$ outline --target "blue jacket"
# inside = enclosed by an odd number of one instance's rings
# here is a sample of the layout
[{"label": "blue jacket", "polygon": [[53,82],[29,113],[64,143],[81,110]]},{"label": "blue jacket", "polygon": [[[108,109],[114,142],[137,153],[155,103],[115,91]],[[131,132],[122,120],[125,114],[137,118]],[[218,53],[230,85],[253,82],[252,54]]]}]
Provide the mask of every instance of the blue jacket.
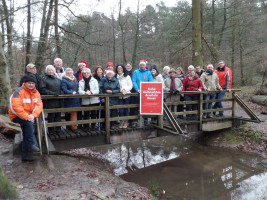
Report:
[{"label": "blue jacket", "polygon": [[137,70],[135,70],[132,77],[133,87],[137,93],[138,90],[140,90],[140,82],[154,82],[153,77],[150,71],[146,70],[148,69],[142,70],[140,68]]},{"label": "blue jacket", "polygon": [[[79,84],[77,80],[75,78],[75,81],[73,82],[68,79],[67,80],[64,76],[62,79],[61,86],[61,88],[65,95],[66,94],[73,94],[74,91],[78,92],[75,94],[78,94]],[[68,108],[71,107],[80,107],[80,99],[78,98],[72,98],[68,99],[64,99],[64,107]]]},{"label": "blue jacket", "polygon": [[[118,79],[114,77],[110,80],[106,77],[104,77],[104,79],[103,77],[99,83],[99,94],[105,94],[106,92],[106,90],[112,90],[112,94],[116,93],[120,93],[120,85]],[[113,105],[118,105],[118,97],[111,97],[110,99],[110,103],[111,107]]]}]

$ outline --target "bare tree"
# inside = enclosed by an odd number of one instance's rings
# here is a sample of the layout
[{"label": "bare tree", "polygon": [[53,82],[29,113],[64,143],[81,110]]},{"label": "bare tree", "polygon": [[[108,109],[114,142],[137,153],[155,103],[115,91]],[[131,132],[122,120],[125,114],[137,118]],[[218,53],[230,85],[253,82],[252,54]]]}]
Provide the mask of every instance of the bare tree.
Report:
[{"label": "bare tree", "polygon": [[60,57],[62,57],[61,54],[61,49],[59,35],[58,28],[59,30],[58,23],[58,0],[55,0],[55,7],[54,12],[55,20],[54,24],[55,30],[55,38],[56,42],[57,52],[58,57],[62,58]]},{"label": "bare tree", "polygon": [[46,4],[47,0],[46,0],[44,4],[43,13],[43,17],[41,27],[39,42],[38,41],[37,57],[35,63],[37,65],[38,73],[41,73],[44,67],[44,56],[46,51],[48,36],[50,26],[51,22],[50,23],[53,9],[53,2],[55,1],[51,0],[49,2],[49,7],[48,11],[47,16],[45,15],[46,11]]},{"label": "bare tree", "polygon": [[26,49],[26,65],[30,63],[31,55],[31,0],[28,0],[28,7],[27,11],[28,9],[27,24],[27,34]]},{"label": "bare tree", "polygon": [[140,5],[139,0],[138,1],[137,5],[136,20],[135,30],[134,39],[134,46],[132,56],[132,65],[134,69],[136,65],[137,52],[137,49],[139,37],[140,25],[140,16],[139,9]]},{"label": "bare tree", "polygon": [[[2,46],[2,36],[0,36],[0,88],[1,86],[0,95],[0,113],[3,114],[7,113],[9,106],[9,97],[11,93],[10,79],[9,77],[8,66],[4,52]],[[0,34],[2,35],[1,32]]]}]

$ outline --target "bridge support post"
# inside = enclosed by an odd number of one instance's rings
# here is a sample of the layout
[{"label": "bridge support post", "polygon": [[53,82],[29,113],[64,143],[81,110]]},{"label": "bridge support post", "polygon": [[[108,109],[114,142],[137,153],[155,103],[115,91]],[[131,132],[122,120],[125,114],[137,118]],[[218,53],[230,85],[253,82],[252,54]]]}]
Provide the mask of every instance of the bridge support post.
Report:
[{"label": "bridge support post", "polygon": [[198,112],[199,116],[199,123],[200,121],[199,125],[199,129],[201,132],[202,128],[203,116],[203,111],[202,113],[203,109],[203,93],[200,93],[199,100],[199,114]]},{"label": "bridge support post", "polygon": [[106,137],[106,143],[108,144],[112,143],[110,141],[110,111],[109,102],[109,98],[107,95],[105,98],[105,121]]},{"label": "bridge support post", "polygon": [[232,95],[232,117],[235,117],[236,115],[236,101],[234,96],[235,94],[235,92],[233,92]]}]

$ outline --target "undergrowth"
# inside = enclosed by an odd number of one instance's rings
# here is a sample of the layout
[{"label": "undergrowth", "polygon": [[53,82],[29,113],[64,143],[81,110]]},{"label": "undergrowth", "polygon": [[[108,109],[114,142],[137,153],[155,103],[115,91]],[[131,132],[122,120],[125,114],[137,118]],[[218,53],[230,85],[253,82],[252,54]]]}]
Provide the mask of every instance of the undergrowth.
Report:
[{"label": "undergrowth", "polygon": [[4,174],[1,167],[0,168],[0,199],[14,199],[18,198],[18,194],[13,185],[12,185]]}]

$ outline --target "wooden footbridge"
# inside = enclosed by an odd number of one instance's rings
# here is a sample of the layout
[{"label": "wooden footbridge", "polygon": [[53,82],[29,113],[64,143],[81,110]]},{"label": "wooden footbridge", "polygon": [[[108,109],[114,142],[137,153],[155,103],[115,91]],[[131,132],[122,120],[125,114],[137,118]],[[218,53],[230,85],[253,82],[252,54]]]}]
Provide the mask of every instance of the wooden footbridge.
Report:
[{"label": "wooden footbridge", "polygon": [[[116,97],[123,96],[120,94],[106,94],[92,95],[89,97],[101,97],[105,98],[106,105],[90,107],[66,108],[43,109],[41,116],[37,120],[37,138],[40,148],[42,149],[41,154],[45,152],[47,153],[58,152],[71,149],[101,145],[136,140],[152,138],[169,134],[180,135],[196,132],[203,132],[214,131],[238,126],[244,121],[250,121],[260,123],[261,121],[246,105],[236,93],[240,90],[232,90],[231,92],[227,93],[226,98],[221,100],[203,100],[203,95],[217,92],[182,92],[179,94],[185,94],[192,93],[199,94],[200,98],[196,101],[166,102],[164,104],[164,116],[147,116],[141,115],[122,117],[110,117],[110,109],[128,108],[139,109],[139,105],[137,104],[120,105],[110,106],[109,101],[110,97]],[[104,118],[93,119],[73,121],[66,121],[62,120],[62,122],[48,123],[45,116],[49,113],[65,113],[75,111],[91,111],[96,110],[99,112],[103,110],[105,114]],[[80,124],[89,124],[92,123],[105,123],[105,129],[100,129],[92,131],[78,130],[74,132],[66,128],[67,125]],[[110,121],[127,120],[131,120],[132,119],[139,119],[139,126],[135,128],[130,127],[123,129],[118,128],[110,129]],[[168,106],[175,105],[175,106],[189,104],[198,104],[198,111],[171,112],[168,108]],[[203,110],[203,103],[216,102],[220,102],[230,102],[231,106],[226,107],[219,109]],[[61,95],[59,96],[42,96],[42,99],[55,99],[78,98],[89,98],[85,95]],[[203,119],[203,113],[223,111],[231,114],[226,114],[225,116],[208,119]],[[190,114],[196,114],[199,119],[190,121],[186,120],[177,119],[177,115],[188,115]],[[48,127],[55,127],[57,126],[61,126],[61,134],[49,134],[47,130]],[[236,113],[236,103],[246,112],[249,117],[237,116]],[[156,124],[151,123],[147,126],[144,126],[142,122],[144,117],[148,117],[152,119],[156,119]],[[126,94],[129,96],[139,96],[136,92],[135,94]]]}]

